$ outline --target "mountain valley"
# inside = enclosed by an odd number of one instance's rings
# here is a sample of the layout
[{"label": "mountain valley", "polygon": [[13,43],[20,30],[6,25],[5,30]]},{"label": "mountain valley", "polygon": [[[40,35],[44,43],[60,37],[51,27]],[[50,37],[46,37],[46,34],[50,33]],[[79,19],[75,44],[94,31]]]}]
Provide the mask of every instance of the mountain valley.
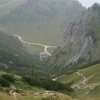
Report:
[{"label": "mountain valley", "polygon": [[81,3],[77,0],[1,0],[0,3],[0,100],[100,100],[100,41],[100,4],[96,3],[91,6],[92,7],[87,8],[83,7]]}]

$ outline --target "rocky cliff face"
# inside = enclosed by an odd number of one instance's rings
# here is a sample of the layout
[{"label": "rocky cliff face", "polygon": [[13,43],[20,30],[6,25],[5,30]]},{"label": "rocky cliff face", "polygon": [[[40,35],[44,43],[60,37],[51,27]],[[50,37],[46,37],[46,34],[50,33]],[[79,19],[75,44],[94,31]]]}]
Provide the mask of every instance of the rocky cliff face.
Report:
[{"label": "rocky cliff face", "polygon": [[94,47],[93,38],[92,37],[89,33],[90,27],[90,23],[93,17],[90,12],[87,12],[84,16],[83,14],[82,20],[81,18],[80,22],[76,23],[72,23],[68,26],[67,27],[67,28],[63,36],[62,40],[59,45],[59,49],[60,48],[64,49],[60,52],[64,52],[68,55],[64,55],[65,58],[63,58],[67,60],[68,58],[68,61],[66,61],[66,65],[67,65],[71,63],[77,63],[80,58],[84,58],[89,56],[90,53],[94,51],[95,48]]},{"label": "rocky cliff face", "polygon": [[[51,65],[49,67],[49,71],[50,73],[54,73],[56,72],[58,74],[69,72],[77,69],[84,66],[86,67],[86,66],[95,62],[99,60],[99,58],[97,58],[97,55],[99,51],[98,50],[97,51],[98,47],[99,46],[95,45],[98,40],[97,41],[96,35],[98,33],[94,33],[93,27],[92,27],[94,23],[94,20],[97,19],[98,13],[99,12],[94,11],[94,6],[92,9],[91,7],[88,11],[84,12],[80,20],[78,21],[80,22],[75,22],[68,25],[60,42],[57,49],[54,54],[54,55],[50,61],[49,65],[50,63]],[[100,26],[100,23],[99,24]]]}]

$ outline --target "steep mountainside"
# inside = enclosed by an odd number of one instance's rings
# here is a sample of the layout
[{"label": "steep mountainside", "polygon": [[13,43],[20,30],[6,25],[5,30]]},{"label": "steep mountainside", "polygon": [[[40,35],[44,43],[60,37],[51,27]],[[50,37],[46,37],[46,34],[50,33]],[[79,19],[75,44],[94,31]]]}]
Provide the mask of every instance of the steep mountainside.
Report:
[{"label": "steep mountainside", "polygon": [[5,33],[1,31],[0,32],[0,70],[4,70],[12,72],[10,71],[12,71],[16,73],[16,72],[22,74],[27,72],[27,68],[29,69],[32,65],[34,63],[33,56],[29,54],[23,46],[20,41],[19,41],[14,37]]},{"label": "steep mountainside", "polygon": [[19,6],[14,10],[13,10],[9,13],[5,15],[0,18],[0,29],[3,31],[5,31],[13,34],[18,33],[26,40],[29,41],[50,45],[54,45],[57,44],[58,41],[60,36],[64,29],[64,25],[70,22],[77,20],[80,16],[82,12],[84,9],[80,3],[78,1],[74,0],[28,0]]},{"label": "steep mountainside", "polygon": [[90,66],[88,65],[96,63],[100,61],[99,54],[100,56],[100,32],[100,5],[96,4],[94,4],[93,7],[89,8],[86,12],[84,12],[79,22],[75,22],[68,25],[66,31],[65,31],[60,43],[59,44],[57,49],[54,53],[53,57],[52,57],[50,62],[48,63],[50,64],[49,68],[49,72],[55,74],[55,73],[59,74],[68,72],[77,70],[79,68],[85,66]]}]

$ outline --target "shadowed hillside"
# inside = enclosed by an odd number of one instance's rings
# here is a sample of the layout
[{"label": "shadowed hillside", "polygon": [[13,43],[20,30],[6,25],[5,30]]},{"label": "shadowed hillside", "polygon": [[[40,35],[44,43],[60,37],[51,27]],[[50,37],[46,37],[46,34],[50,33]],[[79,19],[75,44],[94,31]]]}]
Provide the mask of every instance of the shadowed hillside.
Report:
[{"label": "shadowed hillside", "polygon": [[4,70],[9,71],[11,72],[13,69],[13,72],[23,74],[25,69],[26,73],[27,72],[25,68],[31,67],[34,61],[33,60],[33,56],[29,54],[23,46],[20,41],[19,41],[14,37],[1,31],[0,32],[0,69]]}]

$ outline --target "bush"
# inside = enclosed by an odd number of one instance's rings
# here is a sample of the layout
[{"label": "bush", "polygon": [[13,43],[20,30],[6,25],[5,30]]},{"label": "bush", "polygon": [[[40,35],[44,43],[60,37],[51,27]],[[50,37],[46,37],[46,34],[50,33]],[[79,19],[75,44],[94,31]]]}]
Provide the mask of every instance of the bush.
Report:
[{"label": "bush", "polygon": [[15,81],[15,77],[13,75],[9,74],[3,74],[1,77],[6,80],[10,82],[10,83],[14,83]]},{"label": "bush", "polygon": [[1,78],[0,79],[0,85],[3,87],[9,87],[10,86],[10,82],[5,79]]},{"label": "bush", "polygon": [[13,75],[9,74],[3,74],[0,79],[0,85],[3,87],[8,87],[13,83],[15,82],[15,77]]}]

